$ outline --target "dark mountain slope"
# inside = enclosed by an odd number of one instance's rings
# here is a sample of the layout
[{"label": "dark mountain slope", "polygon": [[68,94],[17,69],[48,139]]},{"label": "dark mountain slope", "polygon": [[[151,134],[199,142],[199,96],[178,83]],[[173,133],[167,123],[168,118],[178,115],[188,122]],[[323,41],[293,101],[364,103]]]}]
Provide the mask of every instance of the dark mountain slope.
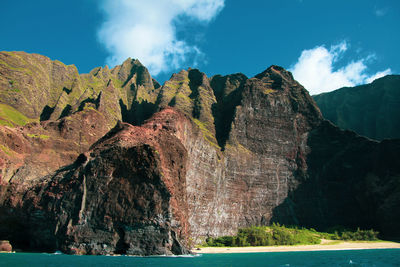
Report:
[{"label": "dark mountain slope", "polygon": [[342,128],[352,130],[361,135],[377,140],[400,138],[400,75],[389,75],[379,79],[369,84],[353,87],[346,87],[331,92],[313,96],[325,118]]}]

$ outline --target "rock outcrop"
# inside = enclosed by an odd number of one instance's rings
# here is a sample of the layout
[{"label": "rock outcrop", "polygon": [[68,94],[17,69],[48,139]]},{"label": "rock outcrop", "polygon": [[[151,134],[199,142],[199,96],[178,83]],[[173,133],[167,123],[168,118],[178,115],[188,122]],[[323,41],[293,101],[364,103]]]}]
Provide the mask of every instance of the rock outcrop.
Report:
[{"label": "rock outcrop", "polygon": [[[90,74],[74,75],[75,86],[60,85],[59,102],[48,105],[44,100],[36,109],[46,109],[45,116],[29,113],[32,108],[27,104],[14,106],[1,98],[3,110],[14,110],[18,117],[2,115],[0,160],[0,239],[8,239],[18,248],[38,250],[61,250],[67,253],[84,254],[123,254],[144,255],[189,253],[190,247],[208,237],[234,234],[238,228],[254,225],[267,225],[274,222],[312,227],[322,230],[335,226],[373,228],[388,236],[400,236],[397,210],[400,205],[400,163],[397,155],[400,145],[396,140],[379,143],[338,128],[324,119],[314,101],[303,87],[295,81],[290,73],[278,66],[273,66],[252,78],[239,74],[209,77],[195,69],[184,70],[174,75],[161,87],[138,60],[130,59],[112,69],[95,68]],[[16,80],[22,67],[13,61],[15,57],[23,63],[39,59],[54,65],[42,56],[19,53],[4,53],[0,66],[1,92],[9,90],[11,77]],[[63,69],[61,74],[47,74],[50,80],[71,75]],[[58,116],[56,110],[64,110],[68,104],[69,109]],[[86,97],[85,89],[94,92],[91,97]],[[72,97],[73,90],[80,97]]]},{"label": "rock outcrop", "polygon": [[148,129],[120,123],[104,137],[94,144],[90,150],[80,155],[73,164],[64,167],[38,181],[22,188],[20,182],[11,182],[7,191],[3,193],[2,221],[16,223],[17,225],[1,225],[2,234],[8,234],[12,238],[19,236],[15,241],[18,245],[28,240],[29,247],[50,250],[56,247],[67,253],[78,254],[131,254],[136,255],[181,254],[186,253],[187,239],[191,233],[187,218],[186,185],[185,177],[186,171],[187,152],[179,140],[162,129]]},{"label": "rock outcrop", "polygon": [[5,240],[0,240],[0,252],[12,252],[12,247],[9,241]]}]

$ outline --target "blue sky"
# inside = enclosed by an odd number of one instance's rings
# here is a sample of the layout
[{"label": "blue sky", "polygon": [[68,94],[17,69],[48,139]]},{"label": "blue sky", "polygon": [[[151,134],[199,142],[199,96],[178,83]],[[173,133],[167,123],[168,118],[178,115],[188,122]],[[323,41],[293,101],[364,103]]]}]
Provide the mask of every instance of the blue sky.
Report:
[{"label": "blue sky", "polygon": [[35,0],[2,0],[0,22],[2,26],[0,41],[0,50],[11,51],[22,51],[39,53],[68,64],[75,64],[82,74],[98,66],[121,64],[126,57],[137,58],[148,67],[157,80],[163,82],[182,68],[195,67],[209,75],[241,72],[250,77],[262,71],[272,64],[279,65],[291,70],[296,78],[313,94],[372,81],[376,77],[391,73],[398,74],[400,70],[400,0],[282,0],[278,1],[262,0],[123,0]]}]

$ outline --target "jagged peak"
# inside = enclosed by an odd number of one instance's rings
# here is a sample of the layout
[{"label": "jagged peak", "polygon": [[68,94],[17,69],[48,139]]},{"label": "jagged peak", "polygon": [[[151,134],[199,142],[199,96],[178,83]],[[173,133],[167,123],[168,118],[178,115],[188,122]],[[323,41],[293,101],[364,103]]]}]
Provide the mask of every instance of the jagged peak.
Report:
[{"label": "jagged peak", "polygon": [[198,86],[205,85],[209,86],[209,79],[206,74],[202,72],[198,69],[189,67],[186,71],[184,69],[177,73],[172,74],[170,80],[168,81],[183,81],[188,80],[186,81],[192,85],[190,86]]},{"label": "jagged peak", "polygon": [[137,59],[133,59],[129,57],[120,65],[116,65],[112,70],[112,72],[121,72],[121,70],[129,70],[136,66],[137,67],[146,67]]},{"label": "jagged peak", "polygon": [[109,65],[105,65],[104,67],[99,66],[92,69],[89,73],[90,74],[94,76],[96,76],[100,74],[98,73],[105,74],[103,73],[108,73],[110,70],[108,66]]},{"label": "jagged peak", "polygon": [[262,72],[254,76],[256,78],[261,80],[266,77],[271,78],[272,78],[277,75],[278,75],[285,79],[286,80],[294,80],[293,75],[288,71],[282,67],[280,66],[274,65],[272,65]]},{"label": "jagged peak", "polygon": [[220,85],[221,82],[225,84],[235,82],[235,81],[242,82],[247,80],[248,78],[245,74],[241,73],[233,73],[235,74],[222,75],[220,74],[214,75],[211,77],[209,79],[210,84],[217,83],[219,83]]},{"label": "jagged peak", "polygon": [[88,73],[94,76],[98,76],[97,75],[102,69],[102,67],[97,67],[93,69]]},{"label": "jagged peak", "polygon": [[299,85],[297,81],[294,80],[293,75],[282,67],[274,65],[272,65],[264,71],[256,75],[253,79],[257,79],[262,81],[263,83],[267,85],[267,87],[273,90],[287,90],[295,85]]},{"label": "jagged peak", "polygon": [[126,66],[139,65],[143,66],[143,64],[137,59],[133,59],[130,57],[129,57],[120,65],[122,66]]},{"label": "jagged peak", "polygon": [[211,80],[215,78],[231,79],[234,78],[244,78],[248,79],[248,77],[244,74],[240,72],[236,73],[230,74],[225,75],[217,74],[210,77],[210,81]]},{"label": "jagged peak", "polygon": [[186,70],[182,69],[181,71],[177,73],[173,73],[170,78],[170,79],[165,82],[167,83],[169,81],[179,81],[183,80],[188,77],[188,72]]},{"label": "jagged peak", "polygon": [[[129,57],[120,65],[115,66],[111,71],[112,74],[117,76],[118,79],[123,82],[123,86],[133,83],[138,84],[144,85],[146,87],[153,87],[152,78],[147,68],[137,59],[133,59]],[[136,79],[131,81],[134,77]]]}]

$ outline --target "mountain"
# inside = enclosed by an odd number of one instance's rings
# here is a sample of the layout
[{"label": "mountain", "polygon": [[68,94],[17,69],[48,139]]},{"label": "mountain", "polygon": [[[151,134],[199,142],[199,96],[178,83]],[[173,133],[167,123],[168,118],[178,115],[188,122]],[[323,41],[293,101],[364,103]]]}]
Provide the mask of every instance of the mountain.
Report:
[{"label": "mountain", "polygon": [[1,52],[0,59],[1,124],[0,129],[0,239],[10,240],[12,247],[40,251],[60,250],[72,254],[129,254],[133,255],[186,254],[194,244],[202,243],[206,238],[233,234],[241,227],[270,224],[276,222],[325,230],[335,226],[373,228],[388,237],[400,237],[399,214],[392,211],[400,209],[400,140],[373,141],[337,127],[324,119],[317,105],[304,88],[292,78],[291,73],[278,66],[272,66],[252,78],[239,74],[208,77],[197,69],[187,69],[175,74],[161,87],[139,61],[130,59],[112,69],[96,68],[88,74],[78,74],[74,66],[67,66],[39,55],[16,52]]},{"label": "mountain", "polygon": [[400,138],[400,75],[389,75],[378,79],[369,84],[353,87],[345,87],[334,91],[313,96],[314,99],[320,108],[324,117],[341,128],[352,130],[361,135],[377,140]]}]

